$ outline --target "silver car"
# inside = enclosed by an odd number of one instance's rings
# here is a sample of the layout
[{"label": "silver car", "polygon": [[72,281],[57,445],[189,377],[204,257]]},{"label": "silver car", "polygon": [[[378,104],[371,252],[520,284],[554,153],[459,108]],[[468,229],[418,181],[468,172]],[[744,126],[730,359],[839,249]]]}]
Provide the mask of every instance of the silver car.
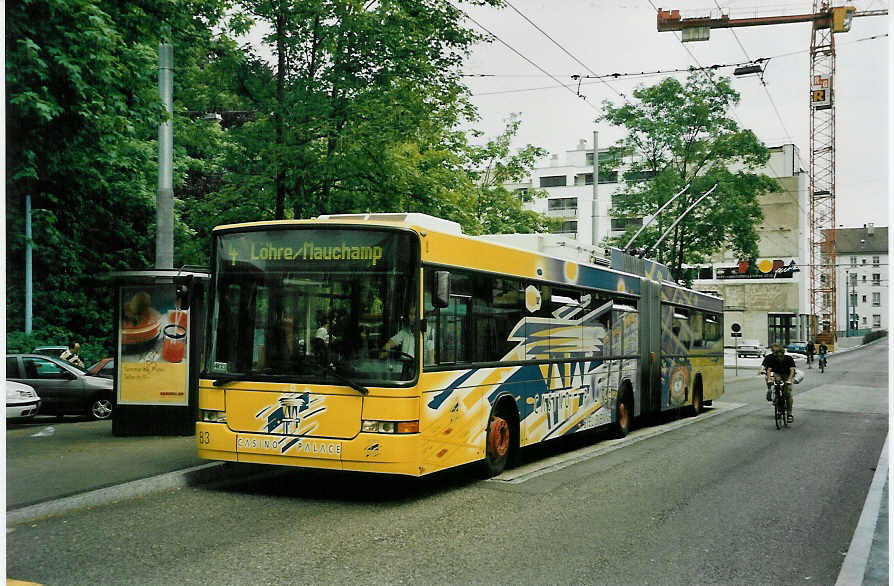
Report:
[{"label": "silver car", "polygon": [[86,415],[98,420],[107,419],[111,416],[114,403],[113,380],[89,375],[83,370],[60,359],[38,354],[13,354],[7,356],[6,363],[7,379],[33,387],[40,398],[40,414],[55,414],[60,421],[67,414]]}]

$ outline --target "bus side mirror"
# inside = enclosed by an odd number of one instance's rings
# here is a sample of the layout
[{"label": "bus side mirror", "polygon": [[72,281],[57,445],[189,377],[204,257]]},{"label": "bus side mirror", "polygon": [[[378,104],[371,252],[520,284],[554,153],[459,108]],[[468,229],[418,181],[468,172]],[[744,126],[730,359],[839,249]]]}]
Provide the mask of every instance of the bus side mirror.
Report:
[{"label": "bus side mirror", "polygon": [[435,287],[433,298],[433,304],[435,308],[445,308],[449,306],[450,290],[450,273],[447,271],[435,271],[434,275],[435,281]]}]

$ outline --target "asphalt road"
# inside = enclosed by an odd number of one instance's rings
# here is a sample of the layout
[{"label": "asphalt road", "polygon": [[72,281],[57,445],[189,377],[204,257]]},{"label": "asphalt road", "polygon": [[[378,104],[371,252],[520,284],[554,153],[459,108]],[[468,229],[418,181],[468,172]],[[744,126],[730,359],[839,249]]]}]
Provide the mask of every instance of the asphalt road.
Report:
[{"label": "asphalt road", "polygon": [[834,584],[853,535],[888,429],[887,341],[836,358],[824,375],[813,369],[796,389],[794,426],[777,431],[759,378],[750,373],[727,385],[725,399],[699,418],[668,419],[636,431],[623,441],[587,438],[526,451],[522,466],[485,482],[465,468],[416,480],[311,471],[287,471],[240,484],[182,488],[63,514],[7,529],[7,576],[47,584],[343,584],[347,583],[542,584]]}]

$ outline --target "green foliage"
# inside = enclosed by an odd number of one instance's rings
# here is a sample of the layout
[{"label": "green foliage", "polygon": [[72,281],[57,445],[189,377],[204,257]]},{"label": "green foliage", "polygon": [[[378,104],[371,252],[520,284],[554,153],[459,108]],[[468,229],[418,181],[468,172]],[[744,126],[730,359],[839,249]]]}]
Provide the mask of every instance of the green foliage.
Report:
[{"label": "green foliage", "polygon": [[879,331],[874,331],[867,334],[863,337],[862,344],[866,344],[873,341],[887,336],[887,330],[877,330]]},{"label": "green foliage", "polygon": [[[770,153],[750,130],[742,129],[726,115],[727,109],[739,102],[739,95],[729,86],[729,80],[700,72],[691,74],[685,85],[670,77],[653,86],[635,90],[634,95],[639,101],[617,107],[605,101],[601,119],[626,129],[628,135],[613,148],[614,156],[633,155],[635,160],[626,176],[646,179],[627,183],[626,190],[613,196],[613,214],[620,217],[641,217],[652,215],[675,194],[689,184],[689,189],[637,238],[636,247],[645,250],[652,249],[660,237],[687,208],[716,184],[716,189],[681,221],[655,252],[658,260],[668,265],[676,278],[683,278],[683,265],[705,262],[712,254],[723,248],[729,249],[741,259],[755,259],[758,237],[754,227],[762,218],[758,196],[781,190],[776,180],[753,170],[767,162]],[[608,243],[625,246],[639,226],[631,226],[626,234]]]}]

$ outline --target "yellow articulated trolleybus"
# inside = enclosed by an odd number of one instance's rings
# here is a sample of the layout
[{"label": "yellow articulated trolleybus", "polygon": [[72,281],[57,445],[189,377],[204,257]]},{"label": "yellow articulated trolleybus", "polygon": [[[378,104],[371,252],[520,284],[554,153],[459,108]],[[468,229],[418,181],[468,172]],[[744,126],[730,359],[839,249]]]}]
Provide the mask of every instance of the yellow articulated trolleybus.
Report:
[{"label": "yellow articulated trolleybus", "polygon": [[[222,226],[214,229],[211,298],[199,392],[198,454],[206,459],[387,473],[418,476],[480,460],[489,474],[500,474],[519,448],[586,430],[609,427],[622,437],[635,417],[676,408],[696,412],[723,394],[722,300],[670,283],[662,266],[614,253],[607,266],[575,262],[463,235],[457,224],[419,214],[330,215],[304,221],[274,221]],[[610,267],[628,263],[627,271]]]}]

